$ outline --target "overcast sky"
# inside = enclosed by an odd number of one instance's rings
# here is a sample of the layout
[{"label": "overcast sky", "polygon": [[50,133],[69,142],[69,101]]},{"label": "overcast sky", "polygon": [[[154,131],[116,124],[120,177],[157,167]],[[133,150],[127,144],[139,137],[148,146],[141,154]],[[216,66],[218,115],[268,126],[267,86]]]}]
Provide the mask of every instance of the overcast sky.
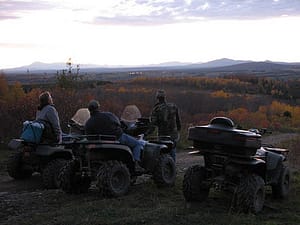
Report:
[{"label": "overcast sky", "polygon": [[300,62],[300,0],[171,0],[44,0],[0,0],[0,69],[27,65],[37,61],[48,63],[57,62],[65,62],[71,57],[74,64],[82,64],[89,63],[101,65],[141,65],[174,61],[187,62],[203,62],[223,58],[229,58],[239,60]]}]

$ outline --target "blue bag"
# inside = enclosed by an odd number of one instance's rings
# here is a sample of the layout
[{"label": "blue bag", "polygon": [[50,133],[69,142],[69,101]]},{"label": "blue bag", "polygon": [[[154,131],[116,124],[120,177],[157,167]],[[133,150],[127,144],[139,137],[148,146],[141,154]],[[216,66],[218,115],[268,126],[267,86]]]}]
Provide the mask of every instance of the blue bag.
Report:
[{"label": "blue bag", "polygon": [[21,139],[22,139],[27,142],[36,143],[36,144],[40,143],[44,128],[44,124],[41,123],[36,121],[25,121],[23,124],[23,130],[21,135]]}]

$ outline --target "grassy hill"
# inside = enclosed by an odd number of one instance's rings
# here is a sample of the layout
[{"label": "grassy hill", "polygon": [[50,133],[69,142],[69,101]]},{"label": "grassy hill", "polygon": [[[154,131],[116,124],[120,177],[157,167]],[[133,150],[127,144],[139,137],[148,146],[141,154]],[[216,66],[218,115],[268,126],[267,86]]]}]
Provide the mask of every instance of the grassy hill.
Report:
[{"label": "grassy hill", "polygon": [[[211,190],[209,198],[203,203],[186,204],[182,192],[182,182],[185,169],[180,163],[177,164],[178,170],[177,179],[175,187],[158,189],[154,184],[150,178],[146,176],[139,178],[136,184],[132,186],[128,195],[118,198],[103,198],[94,185],[88,193],[80,195],[70,195],[66,194],[60,190],[44,190],[41,186],[41,178],[38,174],[28,180],[20,181],[14,181],[6,176],[4,163],[9,152],[3,148],[0,151],[0,224],[17,224],[30,225],[34,224],[53,225],[101,224],[110,225],[138,225],[142,224],[149,225],[180,225],[178,224],[200,225],[295,225],[300,223],[300,198],[299,194],[300,186],[300,173],[296,171],[293,172],[291,192],[288,199],[282,200],[276,200],[271,197],[271,191],[269,187],[267,190],[266,201],[263,211],[258,215],[248,214],[235,214],[230,212],[231,200],[231,195],[215,190]],[[181,151],[181,155],[185,154]]]}]

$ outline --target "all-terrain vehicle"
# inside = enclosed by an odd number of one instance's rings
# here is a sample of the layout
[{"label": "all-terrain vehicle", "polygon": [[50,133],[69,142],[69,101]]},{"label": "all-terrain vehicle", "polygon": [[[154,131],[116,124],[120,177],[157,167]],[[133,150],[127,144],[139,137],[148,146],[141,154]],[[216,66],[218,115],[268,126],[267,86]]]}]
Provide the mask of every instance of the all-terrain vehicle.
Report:
[{"label": "all-terrain vehicle", "polygon": [[59,188],[58,174],[67,161],[72,159],[73,157],[72,151],[69,149],[65,149],[63,145],[39,144],[27,142],[21,139],[13,139],[9,142],[8,147],[14,152],[8,157],[7,167],[7,171],[10,177],[17,179],[23,179],[31,177],[34,172],[41,173],[44,186],[49,189],[55,188]]},{"label": "all-terrain vehicle", "polygon": [[[100,192],[105,196],[115,197],[124,195],[129,191],[130,185],[136,181],[137,176],[144,174],[151,174],[155,183],[159,186],[171,186],[175,184],[176,172],[175,163],[169,154],[172,148],[173,142],[166,140],[147,141],[140,139],[144,144],[144,148],[141,155],[141,161],[140,166],[146,171],[142,173],[135,171],[135,164],[131,150],[128,146],[121,144],[114,136],[94,135],[83,135],[81,134],[69,136],[69,140],[65,140],[66,147],[72,150],[75,158],[67,163],[60,172],[61,189],[67,193],[86,193],[94,180]],[[136,134],[144,130],[135,125],[133,120],[127,120],[126,124],[131,127],[131,133],[133,128],[139,129],[134,133]],[[73,120],[72,126],[77,122]],[[74,126],[78,127],[78,124]]]},{"label": "all-terrain vehicle", "polygon": [[189,167],[184,176],[183,185],[183,193],[186,201],[202,201],[206,200],[212,187],[233,193],[233,199],[231,209],[236,212],[247,212],[258,213],[263,209],[265,198],[265,186],[268,185],[272,187],[272,193],[275,198],[286,198],[289,192],[290,178],[289,168],[287,164],[287,156],[288,150],[278,148],[263,146],[261,143],[261,134],[258,134],[256,130],[249,131],[236,129],[232,120],[225,117],[214,117],[208,125],[191,127],[189,128],[188,139],[193,141],[193,152],[190,154],[199,154],[203,156],[204,160],[204,165],[196,165]]}]

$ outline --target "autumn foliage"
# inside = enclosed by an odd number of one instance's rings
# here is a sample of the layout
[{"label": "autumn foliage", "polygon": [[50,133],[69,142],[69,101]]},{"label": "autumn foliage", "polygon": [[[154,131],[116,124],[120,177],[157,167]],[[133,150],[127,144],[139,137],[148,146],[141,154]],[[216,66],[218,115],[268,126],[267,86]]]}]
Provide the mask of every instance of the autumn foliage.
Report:
[{"label": "autumn foliage", "polygon": [[173,77],[159,78],[139,77],[128,81],[120,81],[113,83],[106,83],[101,85],[89,83],[87,87],[83,85],[77,85],[66,88],[62,87],[60,83],[50,89],[44,86],[40,88],[34,87],[28,92],[24,91],[21,83],[8,84],[4,76],[0,74],[0,137],[4,140],[19,136],[22,128],[22,123],[26,120],[34,120],[38,102],[38,97],[41,92],[47,90],[51,91],[56,108],[59,113],[62,127],[64,132],[68,132],[67,123],[77,109],[87,106],[90,99],[98,99],[104,111],[110,111],[120,116],[126,105],[131,104],[137,105],[143,116],[149,116],[152,108],[155,103],[155,90],[162,88],[166,90],[168,101],[176,103],[179,107],[183,125],[183,134],[190,125],[198,125],[207,124],[213,116],[228,116],[237,124],[246,129],[254,127],[258,128],[267,127],[274,130],[283,129],[298,129],[300,125],[300,108],[297,104],[298,98],[294,89],[288,87],[300,85],[296,80],[293,84],[289,81],[270,80],[265,78],[241,77],[218,78],[196,77]]}]

